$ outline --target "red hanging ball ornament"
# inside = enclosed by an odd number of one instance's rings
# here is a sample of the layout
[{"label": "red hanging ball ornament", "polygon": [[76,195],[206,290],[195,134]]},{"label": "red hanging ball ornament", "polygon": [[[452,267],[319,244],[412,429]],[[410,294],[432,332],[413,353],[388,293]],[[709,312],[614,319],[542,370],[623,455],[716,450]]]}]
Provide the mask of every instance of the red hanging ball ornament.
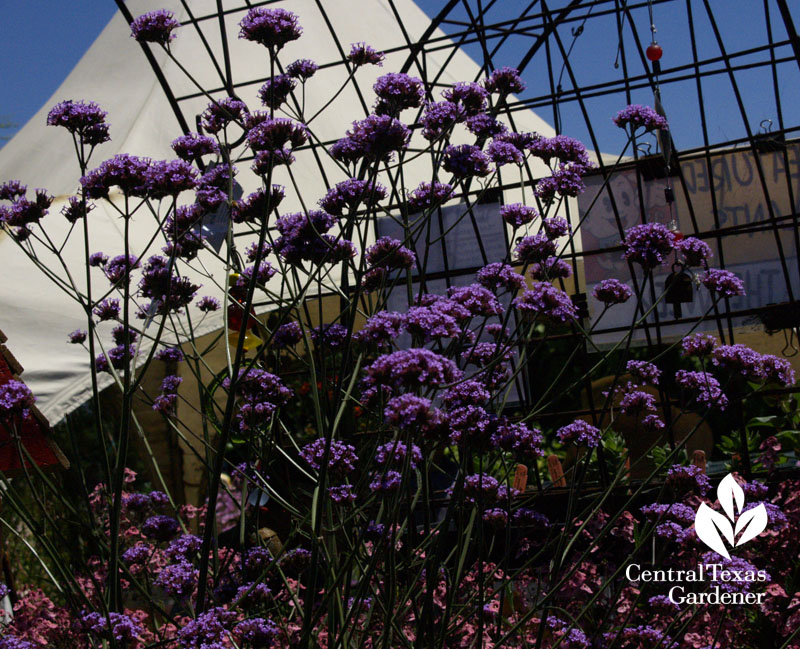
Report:
[{"label": "red hanging ball ornament", "polygon": [[653,62],[660,60],[663,54],[663,51],[661,47],[657,42],[653,41],[646,49],[646,55],[648,59]]}]

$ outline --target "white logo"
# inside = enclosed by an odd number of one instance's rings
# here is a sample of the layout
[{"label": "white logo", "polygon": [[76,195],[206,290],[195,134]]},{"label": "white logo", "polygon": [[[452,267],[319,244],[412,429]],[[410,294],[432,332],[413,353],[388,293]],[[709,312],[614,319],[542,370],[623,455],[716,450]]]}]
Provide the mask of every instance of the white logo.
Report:
[{"label": "white logo", "polygon": [[713,510],[703,502],[695,515],[695,529],[698,537],[710,548],[730,560],[730,555],[723,538],[733,547],[739,547],[757,536],[767,527],[768,517],[767,512],[763,503],[742,513],[745,500],[745,494],[732,475],[728,474],[720,483],[717,490],[717,496],[725,515]]}]

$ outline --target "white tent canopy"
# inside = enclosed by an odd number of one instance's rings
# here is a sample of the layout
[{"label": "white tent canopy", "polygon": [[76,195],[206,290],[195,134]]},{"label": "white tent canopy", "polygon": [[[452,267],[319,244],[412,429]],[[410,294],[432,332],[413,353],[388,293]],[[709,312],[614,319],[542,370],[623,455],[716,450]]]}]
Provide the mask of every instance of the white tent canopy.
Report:
[{"label": "white tent canopy", "polygon": [[[58,212],[78,186],[78,167],[69,133],[45,125],[47,112],[55,103],[67,99],[96,101],[108,114],[112,140],[95,150],[92,166],[120,152],[169,160],[175,157],[168,144],[182,132],[161,87],[122,15],[117,13],[50,100],[0,152],[0,180],[17,179],[31,187],[42,187],[57,197],[43,223],[52,241],[63,242],[70,226]],[[33,265],[13,240],[0,232],[0,267],[4,281],[0,283],[0,328],[7,334],[11,347],[25,369],[25,380],[37,397],[40,408],[53,424],[86,400],[90,393],[89,363],[84,348],[66,343],[67,333],[87,327],[84,312]],[[407,43],[392,9],[382,0],[361,0],[357,2],[322,1],[325,17],[314,0],[296,0],[282,4],[299,15],[304,34],[281,51],[280,60],[284,65],[298,58],[309,58],[323,64],[341,60],[340,48],[348,51],[351,43],[363,41],[388,52]],[[265,48],[236,38],[244,10],[227,13],[225,18],[234,82],[253,82],[237,88],[237,94],[254,109],[260,106],[257,91],[270,69]],[[181,28],[170,49],[202,88],[211,89],[215,98],[225,96],[221,81],[195,28],[189,24]],[[341,138],[351,122],[366,115],[354,83],[350,84],[311,127],[322,142]],[[311,154],[300,154],[292,169],[307,206],[313,206],[327,189],[323,169],[329,185],[346,178],[331,160],[319,164]],[[113,255],[122,254],[122,220],[110,206],[101,201],[89,215],[91,250]],[[426,73],[430,79],[446,65],[439,84],[475,80],[480,67],[460,50],[448,61],[447,49],[426,55]],[[176,96],[199,95],[183,103],[184,114],[199,115],[209,102],[160,47],[152,50]],[[305,86],[306,116],[322,107],[347,78],[347,70],[342,66],[323,67]],[[356,72],[357,86],[368,107],[375,99],[371,88],[378,75],[399,69],[407,57],[407,50],[389,54],[382,68],[370,66]],[[394,4],[409,38],[414,42],[430,25],[430,19],[410,0],[396,0]],[[76,287],[85,289],[83,239],[77,231],[68,239],[62,254]],[[157,8],[170,8],[181,22],[189,18],[179,0],[132,0],[126,4],[134,16]],[[221,263],[207,263],[214,282],[183,268],[181,272],[204,285],[199,294],[219,296],[226,277]],[[144,251],[155,224],[151,218],[144,228],[131,228],[131,252],[145,256],[159,253],[160,243]],[[552,135],[552,127],[529,111],[514,115],[516,128]],[[223,57],[216,16],[201,24],[204,36],[220,61]],[[216,1],[196,0],[189,5],[195,17],[207,17],[217,12]],[[237,178],[246,192],[254,190],[260,183],[244,163]],[[302,208],[286,177],[275,180],[288,186],[282,212]],[[221,315],[208,316],[194,332],[199,335],[221,327]],[[417,175],[413,165],[407,173],[415,176],[409,187],[431,176],[425,161],[420,160]],[[61,278],[68,279],[53,257],[49,263]],[[107,386],[112,378],[100,375]],[[99,330],[107,336],[111,326]],[[195,322],[201,315],[192,310]]]}]

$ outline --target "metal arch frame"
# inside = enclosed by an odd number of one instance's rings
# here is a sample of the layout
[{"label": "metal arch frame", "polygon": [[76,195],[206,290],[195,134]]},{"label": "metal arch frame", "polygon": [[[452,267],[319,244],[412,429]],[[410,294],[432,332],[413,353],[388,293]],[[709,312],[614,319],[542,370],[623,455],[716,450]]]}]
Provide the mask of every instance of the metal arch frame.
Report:
[{"label": "metal arch frame", "polygon": [[[800,135],[800,123],[784,124],[777,70],[779,65],[794,61],[800,68],[800,40],[786,0],[774,0],[788,36],[784,41],[773,41],[769,0],[762,0],[769,37],[768,43],[745,50],[728,51],[718,28],[708,0],[697,5],[685,0],[692,52],[691,62],[660,71],[658,79],[646,60],[643,46],[631,12],[648,5],[648,0],[570,0],[567,5],[550,11],[546,0],[530,0],[515,18],[487,24],[483,19],[499,0],[477,0],[477,14],[467,0],[447,0],[417,41],[413,41],[403,27],[394,0],[386,0],[401,29],[405,43],[386,52],[408,51],[400,70],[405,73],[415,68],[425,77],[427,53],[450,50],[438,74],[427,80],[434,89],[458,48],[477,43],[483,55],[477,78],[494,68],[493,60],[512,34],[534,38],[516,65],[523,72],[543,48],[550,64],[553,47],[563,60],[562,73],[567,75],[571,88],[564,90],[554,81],[552,64],[548,66],[550,93],[506,103],[499,107],[513,124],[514,112],[552,106],[557,133],[560,129],[559,107],[571,102],[578,105],[594,151],[601,152],[586,102],[591,98],[623,93],[630,102],[633,91],[695,80],[703,144],[694,149],[680,151],[673,146],[675,160],[697,153],[704,158],[707,170],[711,169],[712,150],[742,144],[755,148],[757,136],[747,122],[747,113],[734,75],[741,71],[766,66],[772,66],[774,95],[779,117],[779,135]],[[616,14],[623,77],[581,87],[569,56],[572,49],[563,42],[558,29],[578,21]],[[258,6],[273,4],[277,0],[238,0],[236,8],[223,9],[221,0],[216,0],[217,12],[195,17],[185,0],[180,0],[189,17],[185,24],[195,28],[222,84],[208,92],[234,94],[237,87],[263,82],[263,78],[234,83],[223,16]],[[791,301],[795,300],[788,261],[782,247],[781,231],[794,226],[794,246],[800,253],[800,222],[795,207],[790,215],[775,215],[760,159],[754,155],[759,181],[769,214],[762,222],[740,226],[722,226],[718,217],[718,199],[712,186],[710,198],[715,218],[714,230],[704,230],[703,237],[717,239],[720,265],[725,268],[723,239],[733,234],[771,230],[774,235],[786,288]],[[735,94],[737,107],[744,121],[746,137],[712,144],[709,134],[702,80],[724,74]],[[200,96],[198,92],[179,97],[174,95],[148,44],[140,45],[184,133],[190,130],[181,102]],[[696,33],[693,15],[703,7],[720,51],[718,56],[698,58]],[[712,317],[723,341],[733,342],[733,317],[762,312],[765,307],[732,311],[726,300],[725,309],[716,308]],[[205,36],[202,24],[217,20],[223,45],[223,63],[218,61]],[[322,62],[320,68],[349,64],[321,0],[314,2],[329,29],[339,54],[339,60]],[[645,73],[628,76],[629,55],[622,36],[624,28],[632,32],[634,44],[633,59],[642,64]],[[661,325],[656,314],[654,323],[647,319],[641,327],[650,347],[661,343]],[[693,232],[698,233],[698,222],[681,173],[676,178],[686,198]],[[639,149],[633,147],[641,218],[645,219],[641,174],[638,170]],[[578,259],[606,251],[582,250],[579,254],[573,249],[563,256],[577,269]],[[620,237],[623,232],[623,222],[613,192],[609,191],[613,215]],[[449,18],[458,7],[464,9],[471,22],[467,23]],[[114,0],[128,23],[134,19],[123,0]],[[363,111],[368,112],[367,103],[357,83],[353,83]],[[527,164],[524,186],[532,186],[537,180]],[[598,155],[599,171],[605,178],[610,172]],[[769,60],[743,61],[749,55],[768,55]],[[650,0],[652,4],[677,3],[681,0]],[[792,180],[786,185],[794,207]],[[520,183],[503,183],[501,188],[518,188]],[[780,54],[789,45],[794,56]],[[637,286],[639,280],[631,268],[630,275]],[[591,403],[590,413],[595,416],[599,410]],[[784,148],[785,165],[788,170],[788,154]],[[316,156],[318,147],[321,143],[312,145]],[[689,317],[676,322],[692,322]],[[440,28],[445,35],[435,36]],[[448,28],[459,28],[448,34]]]}]

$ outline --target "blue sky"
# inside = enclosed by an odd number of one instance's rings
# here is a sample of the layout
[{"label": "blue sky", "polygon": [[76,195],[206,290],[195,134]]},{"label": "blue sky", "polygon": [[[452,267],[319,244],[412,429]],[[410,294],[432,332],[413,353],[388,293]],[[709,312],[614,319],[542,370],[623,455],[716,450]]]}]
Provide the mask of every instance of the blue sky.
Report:
[{"label": "blue sky", "polygon": [[[114,0],[72,0],[68,2],[57,0],[0,0],[3,16],[0,32],[0,80],[4,89],[0,103],[0,121],[4,124],[11,122],[21,127],[50,97],[116,12]],[[4,128],[0,134],[4,136],[12,135],[15,129]]]},{"label": "blue sky", "polygon": [[[0,103],[0,124],[15,123],[20,128],[55,90],[117,10],[113,0],[75,0],[68,2],[52,0],[0,0],[4,15],[0,32],[0,76],[4,89]],[[577,39],[570,60],[574,64],[579,84],[585,85],[622,78],[622,70],[613,66],[619,42],[613,16],[588,21],[585,32]],[[723,39],[729,48],[755,47],[768,41],[761,2],[753,0],[711,0]],[[746,137],[744,126],[726,73],[704,80],[705,105],[708,113],[711,142]],[[695,86],[693,79],[663,87],[664,104],[671,122],[679,126],[672,131],[680,150],[700,145],[701,135]],[[768,69],[736,72],[751,129],[757,131],[762,120],[778,121],[778,110]],[[689,61],[690,50],[685,15],[675,9],[680,3],[654,6],[658,37],[665,50],[664,63],[674,65]],[[625,104],[624,97],[600,97],[586,101],[592,122],[601,132],[601,150],[615,150],[620,137],[610,125],[610,116]],[[779,65],[779,83],[785,123],[800,126],[800,71],[794,61]],[[529,98],[548,93],[549,87],[543,49],[525,72]],[[695,18],[700,56],[714,57],[720,52],[700,2]],[[576,102],[563,104],[564,131],[588,141],[588,132]],[[519,34],[508,41],[499,62],[514,65],[532,39]],[[493,9],[492,20],[514,19],[522,0],[499,0]],[[640,33],[646,34],[650,22],[645,8],[633,11],[632,17]],[[418,0],[421,7],[431,15],[437,13],[444,0]],[[633,92],[633,102],[652,103],[652,93],[646,89]],[[572,41],[571,30],[579,24],[573,23],[558,30],[567,48]],[[631,35],[626,30],[623,42],[628,52],[636,51]],[[476,59],[481,57],[480,47],[476,43],[466,48]],[[632,59],[629,77],[641,73],[641,65]],[[794,19],[800,29],[800,3],[793,2]],[[541,108],[539,112],[547,120],[553,122],[552,107]],[[787,38],[781,25],[773,34],[773,41]],[[768,0],[774,19],[779,15],[774,0]],[[16,129],[4,127],[0,134],[8,138]],[[451,17],[466,21],[468,17],[463,10]],[[754,61],[754,56],[737,59],[741,64]],[[557,6],[565,0],[554,0],[549,4]],[[565,88],[569,87],[569,78],[565,75]],[[791,53],[787,46],[781,54]]]}]

